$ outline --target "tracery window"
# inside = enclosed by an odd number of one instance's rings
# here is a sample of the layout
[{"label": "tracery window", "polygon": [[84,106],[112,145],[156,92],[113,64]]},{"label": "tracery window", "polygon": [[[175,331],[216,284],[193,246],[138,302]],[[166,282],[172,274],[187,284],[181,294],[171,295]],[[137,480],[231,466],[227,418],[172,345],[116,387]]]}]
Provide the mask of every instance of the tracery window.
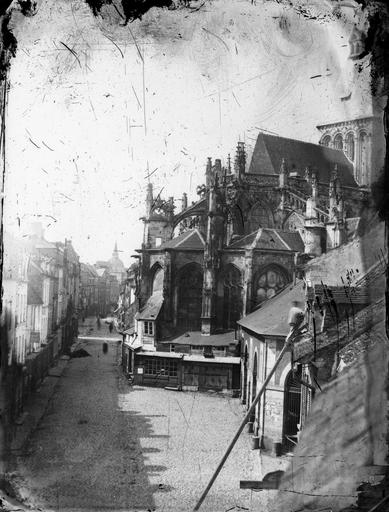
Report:
[{"label": "tracery window", "polygon": [[367,135],[365,131],[361,131],[359,135],[359,159],[358,157],[359,163],[359,184],[363,185],[367,184]]},{"label": "tracery window", "polygon": [[342,150],[343,148],[343,138],[341,134],[337,134],[334,139],[334,145],[335,149]]},{"label": "tracery window", "polygon": [[355,153],[355,143],[354,134],[350,132],[350,133],[347,134],[345,142],[345,152],[348,158],[352,161],[354,161]]},{"label": "tracery window", "polygon": [[161,267],[157,266],[153,275],[152,284],[152,289],[151,293],[153,294],[157,292],[159,292],[163,290],[163,286],[164,274],[163,270]]},{"label": "tracery window", "polygon": [[246,234],[251,233],[259,229],[260,227],[265,228],[274,228],[275,225],[273,212],[271,210],[268,206],[260,203],[256,203],[252,208],[249,214],[246,229]]},{"label": "tracery window", "polygon": [[331,142],[331,138],[330,135],[326,135],[322,140],[321,143],[323,146],[329,147]]},{"label": "tracery window", "polygon": [[201,266],[196,263],[191,263],[186,265],[182,268],[179,276],[178,285],[177,310],[177,321],[179,326],[187,330],[199,330],[201,326],[202,293],[203,283],[203,275]]},{"label": "tracery window", "polygon": [[271,298],[284,288],[288,282],[285,273],[275,267],[272,267],[259,274],[255,282],[254,299],[256,304],[260,304],[266,300]]}]

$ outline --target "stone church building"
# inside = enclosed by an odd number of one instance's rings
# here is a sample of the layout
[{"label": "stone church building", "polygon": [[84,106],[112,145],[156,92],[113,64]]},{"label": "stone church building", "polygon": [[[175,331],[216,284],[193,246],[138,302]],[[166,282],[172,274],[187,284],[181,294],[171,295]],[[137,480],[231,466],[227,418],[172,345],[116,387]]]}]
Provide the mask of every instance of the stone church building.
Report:
[{"label": "stone church building", "polygon": [[[136,323],[128,344],[130,362],[128,368],[132,372],[136,366],[135,358],[173,358],[185,353],[185,359],[196,356],[198,364],[219,363],[219,378],[203,378],[204,388],[229,389],[240,386],[236,365],[240,364],[236,332],[238,320],[252,312],[299,277],[304,262],[342,244],[353,237],[358,227],[360,211],[366,200],[370,177],[365,177],[360,158],[355,166],[353,159],[356,151],[365,158],[374,154],[370,147],[362,153],[355,142],[353,155],[349,146],[333,146],[333,125],[318,127],[323,134],[319,145],[259,132],[250,163],[246,161],[245,144],[239,141],[233,163],[229,155],[225,166],[220,159],[206,162],[204,183],[197,187],[198,200],[188,205],[187,194],[183,194],[181,211],[175,211],[174,200],[154,196],[152,184],[148,185],[142,247],[139,251],[139,276]],[[196,378],[187,387],[175,366],[173,378],[165,382],[183,389],[201,389]],[[153,383],[158,384],[168,365],[167,360],[152,368]],[[346,125],[353,127],[356,142],[361,140],[360,119]],[[235,370],[231,373],[220,371],[227,359]],[[142,363],[140,382],[144,383],[145,369],[150,363]],[[350,139],[345,135],[342,144]]]}]

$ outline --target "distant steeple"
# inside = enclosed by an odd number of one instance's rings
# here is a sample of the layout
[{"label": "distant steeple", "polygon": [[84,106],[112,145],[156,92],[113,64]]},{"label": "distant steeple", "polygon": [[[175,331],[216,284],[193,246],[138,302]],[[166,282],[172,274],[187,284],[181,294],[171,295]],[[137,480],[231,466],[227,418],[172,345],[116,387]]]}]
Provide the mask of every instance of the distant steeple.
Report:
[{"label": "distant steeple", "polygon": [[117,246],[117,241],[115,241],[115,244],[112,256],[117,259],[119,258],[119,252]]}]

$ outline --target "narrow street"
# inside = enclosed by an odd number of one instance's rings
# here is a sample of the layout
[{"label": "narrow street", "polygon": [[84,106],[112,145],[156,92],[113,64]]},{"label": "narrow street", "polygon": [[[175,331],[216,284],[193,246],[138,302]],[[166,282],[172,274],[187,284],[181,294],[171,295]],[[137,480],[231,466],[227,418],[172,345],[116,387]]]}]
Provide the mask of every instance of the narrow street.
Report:
[{"label": "narrow street", "polygon": [[[90,339],[81,339],[81,345],[92,357],[71,358],[58,383],[45,415],[18,458],[16,472],[18,485],[29,504],[44,510],[140,510],[191,511],[200,496],[244,415],[238,400],[204,393],[183,393],[154,388],[130,387],[122,375],[118,363],[119,351],[118,336],[109,335],[104,323],[100,331],[89,332],[87,328],[80,328],[80,336],[89,335]],[[239,489],[239,479],[261,479],[259,452],[250,450],[250,436],[244,432],[200,510],[212,512],[231,510],[265,510],[266,492],[257,493]],[[279,469],[283,461],[266,458],[264,472]],[[110,338],[108,352],[103,354],[103,338]]]}]

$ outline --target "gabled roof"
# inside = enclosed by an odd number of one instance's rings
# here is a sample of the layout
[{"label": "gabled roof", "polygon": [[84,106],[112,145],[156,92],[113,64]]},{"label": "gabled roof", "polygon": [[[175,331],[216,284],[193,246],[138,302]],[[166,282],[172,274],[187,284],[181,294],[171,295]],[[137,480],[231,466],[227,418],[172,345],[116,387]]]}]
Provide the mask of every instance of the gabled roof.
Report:
[{"label": "gabled roof", "polygon": [[304,252],[304,244],[299,232],[288,232],[274,229],[264,228],[259,228],[258,230],[235,241],[228,246],[228,248],[235,249],[270,249],[288,251]]},{"label": "gabled roof", "polygon": [[[328,329],[323,333],[319,334],[316,339],[316,349],[319,354],[324,350],[330,350],[339,347],[344,354],[353,346],[352,344],[360,340],[360,346],[355,345],[355,351],[362,351],[364,339],[368,344],[379,337],[385,344],[385,328],[384,324],[385,318],[385,308],[384,299],[382,298],[374,303],[364,308],[354,316],[352,321],[345,320],[340,322],[339,326]],[[311,358],[313,351],[313,343],[305,340],[295,344],[294,350],[295,360],[303,360]],[[345,346],[350,348],[343,350]]]},{"label": "gabled roof", "polygon": [[201,234],[198,229],[193,229],[187,231],[176,237],[162,244],[158,249],[163,250],[167,249],[186,250],[203,250],[205,243],[203,238]]},{"label": "gabled roof", "polygon": [[163,304],[163,297],[162,292],[157,292],[152,295],[148,299],[145,306],[136,316],[138,320],[156,320],[159,314]]},{"label": "gabled roof", "polygon": [[238,321],[239,325],[259,335],[266,336],[287,336],[290,330],[288,319],[289,313],[293,302],[297,301],[304,307],[305,299],[304,283],[301,281],[294,286],[289,285],[282,291],[272,298],[265,301],[261,307]]},{"label": "gabled roof", "polygon": [[281,164],[284,157],[289,172],[296,171],[300,177],[304,177],[306,167],[311,167],[316,169],[319,182],[329,183],[331,175],[336,163],[341,184],[358,188],[353,176],[353,166],[341,150],[337,150],[320,145],[263,133],[264,132],[260,132],[256,142],[248,172],[254,174],[279,175]]}]

